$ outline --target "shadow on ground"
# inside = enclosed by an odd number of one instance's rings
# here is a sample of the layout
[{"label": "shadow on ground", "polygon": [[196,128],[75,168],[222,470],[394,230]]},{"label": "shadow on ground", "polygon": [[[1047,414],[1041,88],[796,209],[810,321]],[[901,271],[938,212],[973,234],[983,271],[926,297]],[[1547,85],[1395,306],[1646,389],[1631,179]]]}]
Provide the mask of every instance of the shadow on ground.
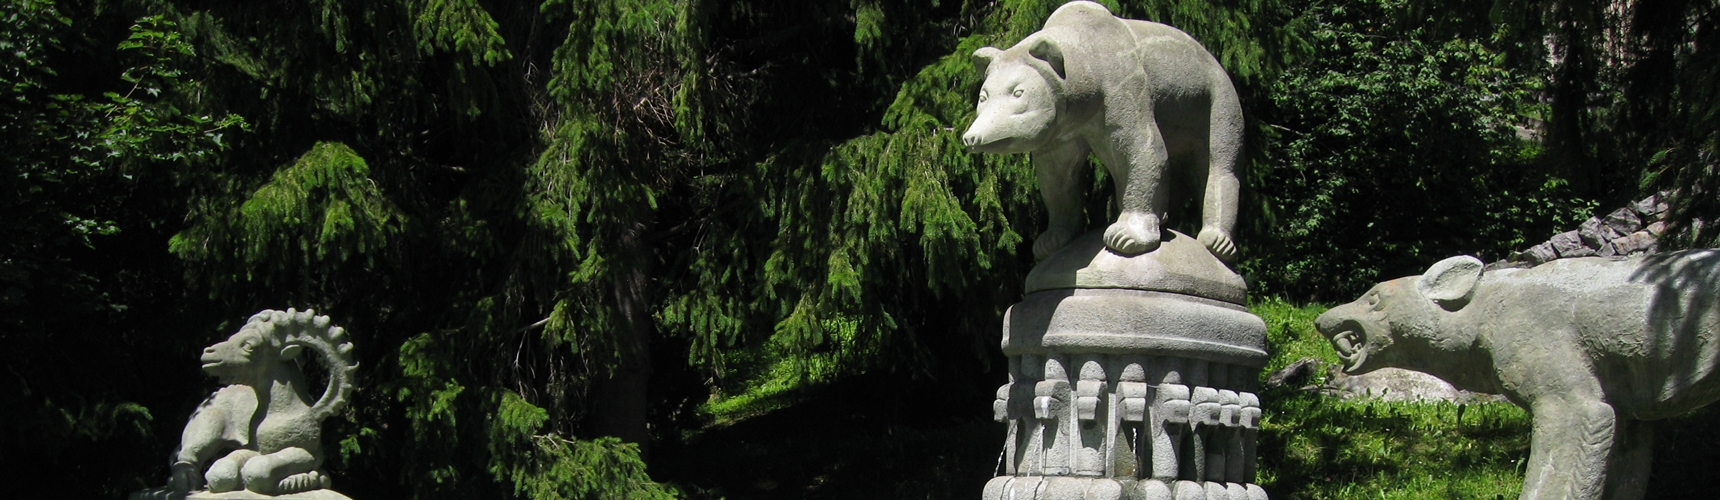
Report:
[{"label": "shadow on ground", "polygon": [[810,391],[799,403],[729,425],[707,429],[679,443],[661,443],[654,452],[651,477],[680,487],[691,499],[771,500],[782,499],[976,499],[995,468],[1004,435],[1004,426],[989,419],[990,402],[976,394],[942,394],[937,385],[895,377],[865,375]]}]

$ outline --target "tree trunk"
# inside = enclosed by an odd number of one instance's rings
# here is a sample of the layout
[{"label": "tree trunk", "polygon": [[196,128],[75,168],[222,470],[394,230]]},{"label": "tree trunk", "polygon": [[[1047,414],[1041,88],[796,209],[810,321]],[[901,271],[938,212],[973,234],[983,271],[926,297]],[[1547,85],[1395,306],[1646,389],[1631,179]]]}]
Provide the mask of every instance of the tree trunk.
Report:
[{"label": "tree trunk", "polygon": [[619,318],[615,333],[619,361],[607,378],[597,381],[595,388],[593,430],[599,436],[614,436],[639,445],[643,458],[648,448],[647,415],[649,403],[647,387],[653,373],[649,348],[655,325],[651,315],[649,281],[653,260],[651,249],[647,247],[645,232],[650,223],[649,210],[642,210],[646,215],[635,219],[620,232],[617,248],[619,257],[612,287]]}]

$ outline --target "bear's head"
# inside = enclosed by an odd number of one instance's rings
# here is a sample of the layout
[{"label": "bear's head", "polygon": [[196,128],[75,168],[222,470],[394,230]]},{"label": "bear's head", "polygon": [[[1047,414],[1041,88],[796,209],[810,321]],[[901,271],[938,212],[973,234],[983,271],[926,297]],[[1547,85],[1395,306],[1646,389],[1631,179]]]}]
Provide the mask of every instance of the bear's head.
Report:
[{"label": "bear's head", "polygon": [[965,144],[975,152],[1003,154],[1029,152],[1039,149],[1056,137],[1055,122],[1063,106],[1061,93],[1065,76],[1062,53],[1055,41],[1041,33],[1033,35],[1006,51],[991,47],[982,48],[973,53],[974,65],[985,78],[978,97],[977,118],[962,137]]},{"label": "bear's head", "polygon": [[1315,328],[1332,343],[1343,362],[1345,373],[1361,374],[1385,367],[1397,367],[1426,371],[1452,361],[1442,354],[1466,348],[1474,339],[1465,339],[1457,332],[1444,331],[1440,324],[1444,316],[1463,308],[1472,297],[1484,266],[1475,257],[1459,256],[1443,260],[1430,267],[1425,274],[1380,283],[1353,302],[1333,308],[1315,319]]}]

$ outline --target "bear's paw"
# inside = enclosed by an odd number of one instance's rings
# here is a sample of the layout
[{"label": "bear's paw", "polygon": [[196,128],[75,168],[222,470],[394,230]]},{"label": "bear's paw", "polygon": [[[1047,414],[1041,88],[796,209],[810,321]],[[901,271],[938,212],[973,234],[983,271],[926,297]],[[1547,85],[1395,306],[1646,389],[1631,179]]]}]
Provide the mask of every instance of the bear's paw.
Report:
[{"label": "bear's paw", "polygon": [[1233,263],[1237,256],[1237,247],[1231,238],[1222,231],[1211,227],[1206,227],[1201,230],[1197,239],[1205,246],[1221,261],[1227,263]]},{"label": "bear's paw", "polygon": [[1158,218],[1155,214],[1125,213],[1120,216],[1118,221],[1110,225],[1105,232],[1104,239],[1107,248],[1121,255],[1136,255],[1156,250],[1162,242]]}]

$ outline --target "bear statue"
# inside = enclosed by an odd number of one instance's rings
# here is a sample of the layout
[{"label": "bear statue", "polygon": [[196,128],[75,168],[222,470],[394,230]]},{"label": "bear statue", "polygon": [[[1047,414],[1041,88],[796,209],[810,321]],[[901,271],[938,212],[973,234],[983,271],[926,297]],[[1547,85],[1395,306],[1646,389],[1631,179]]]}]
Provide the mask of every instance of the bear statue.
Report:
[{"label": "bear statue", "polygon": [[1315,328],[1330,340],[1350,373],[1363,373],[1384,367],[1397,367],[1434,374],[1461,389],[1502,394],[1534,415],[1531,448],[1521,499],[1635,499],[1643,497],[1652,453],[1650,421],[1676,415],[1720,399],[1720,266],[1720,250],[1691,250],[1627,258],[1592,257],[1557,260],[1529,268],[1486,270],[1475,257],[1454,257],[1434,264],[1422,275],[1380,283],[1354,302],[1331,309],[1316,319]]},{"label": "bear statue", "polygon": [[1078,0],[1059,7],[1039,30],[1005,51],[988,46],[973,53],[975,65],[985,77],[978,97],[977,118],[961,138],[972,151],[987,153],[1030,153],[1048,213],[1050,227],[1035,240],[1034,255],[1043,259],[1081,233],[1084,224],[1083,201],[1088,182],[1087,158],[1091,152],[1114,178],[1118,219],[1105,230],[1104,241],[1108,249],[1126,256],[1155,250],[1161,242],[1161,224],[1167,212],[1198,200],[1202,226],[1196,238],[1226,263],[1234,260],[1237,248],[1231,240],[1236,218],[1239,183],[1234,167],[1242,150],[1243,118],[1237,94],[1221,64],[1198,42],[1180,30],[1158,23],[1118,18],[1100,4]]}]

